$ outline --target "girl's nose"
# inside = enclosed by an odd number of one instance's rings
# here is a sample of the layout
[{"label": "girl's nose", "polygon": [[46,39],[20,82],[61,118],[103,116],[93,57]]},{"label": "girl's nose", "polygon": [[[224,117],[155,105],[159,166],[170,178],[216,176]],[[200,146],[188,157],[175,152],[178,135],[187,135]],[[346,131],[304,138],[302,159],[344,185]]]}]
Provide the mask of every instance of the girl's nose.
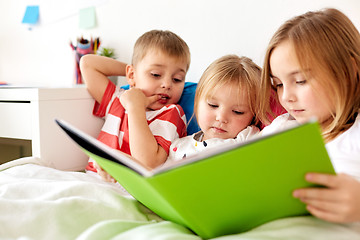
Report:
[{"label": "girl's nose", "polygon": [[216,120],[222,123],[227,123],[228,121],[227,114],[224,110],[220,109],[218,109],[216,117]]},{"label": "girl's nose", "polygon": [[284,102],[292,102],[296,100],[296,98],[295,94],[294,89],[291,88],[293,87],[283,86],[282,90],[281,97]]}]

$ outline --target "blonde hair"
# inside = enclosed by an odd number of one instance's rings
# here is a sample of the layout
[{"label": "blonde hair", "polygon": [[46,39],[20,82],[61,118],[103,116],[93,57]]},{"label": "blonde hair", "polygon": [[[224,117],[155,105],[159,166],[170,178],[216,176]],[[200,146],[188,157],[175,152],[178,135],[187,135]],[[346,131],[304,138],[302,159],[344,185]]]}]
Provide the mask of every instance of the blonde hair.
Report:
[{"label": "blonde hair", "polygon": [[261,68],[250,59],[246,57],[239,57],[235,55],[226,55],[216,60],[208,66],[201,77],[198,83],[195,95],[194,106],[194,113],[197,118],[197,116],[199,101],[204,98],[210,98],[216,91],[216,90],[227,84],[236,84],[238,87],[239,96],[242,94],[244,89],[247,93],[248,101],[250,109],[254,116],[254,119],[252,123],[256,125],[260,123],[256,113],[257,106],[256,105],[256,97],[260,82],[261,72]]},{"label": "blonde hair", "polygon": [[190,51],[188,46],[184,40],[174,33],[170,31],[152,30],[145,33],[138,38],[134,46],[132,60],[132,65],[136,65],[140,61],[141,61],[150,50],[161,51],[165,54],[167,54],[171,57],[179,58],[178,59],[187,63],[187,67],[186,72],[190,65]]},{"label": "blonde hair", "polygon": [[314,80],[331,96],[335,111],[332,115],[332,119],[329,124],[322,126],[323,135],[326,141],[332,140],[344,131],[351,127],[354,122],[360,107],[360,91],[359,80],[360,58],[360,35],[358,31],[349,19],[341,11],[334,9],[324,9],[324,10],[313,12],[308,12],[304,14],[293,18],[284,23],[276,32],[270,41],[266,52],[261,82],[262,80],[260,93],[262,97],[259,104],[259,111],[261,115],[261,120],[266,121],[268,116],[267,113],[271,113],[269,104],[267,100],[270,94],[271,84],[271,75],[270,60],[272,52],[277,46],[285,41],[289,42],[293,48],[301,68],[304,74],[311,74],[310,80]]}]

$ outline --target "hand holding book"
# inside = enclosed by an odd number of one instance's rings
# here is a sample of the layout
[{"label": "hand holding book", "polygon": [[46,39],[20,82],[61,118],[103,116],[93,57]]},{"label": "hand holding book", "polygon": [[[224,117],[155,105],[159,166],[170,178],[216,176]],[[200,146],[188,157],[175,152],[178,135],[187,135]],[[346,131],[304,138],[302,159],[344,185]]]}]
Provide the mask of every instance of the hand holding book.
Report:
[{"label": "hand holding book", "polygon": [[[98,141],[63,121],[57,122],[71,138],[81,146],[85,153],[97,161],[99,165],[112,175],[132,196],[163,218],[186,226],[202,237],[207,238],[246,231],[269,221],[280,218],[309,214],[304,204],[292,196],[292,192],[296,189],[317,186],[308,182],[303,178],[307,172],[315,172],[335,174],[329,158],[317,123],[313,122],[302,125],[277,133],[257,138],[244,143],[227,145],[207,151],[165,167],[160,167],[150,171],[130,158]],[[281,154],[273,147],[283,145]],[[307,151],[297,151],[304,148]]]}]

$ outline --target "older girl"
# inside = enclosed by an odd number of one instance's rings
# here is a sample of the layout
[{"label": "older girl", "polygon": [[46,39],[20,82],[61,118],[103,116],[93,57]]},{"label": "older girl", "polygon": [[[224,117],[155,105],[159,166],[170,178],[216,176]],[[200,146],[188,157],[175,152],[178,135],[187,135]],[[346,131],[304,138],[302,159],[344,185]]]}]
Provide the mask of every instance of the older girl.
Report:
[{"label": "older girl", "polygon": [[[284,23],[273,36],[269,44],[265,58],[262,79],[262,96],[268,96],[271,88],[276,90],[280,104],[289,112],[277,118],[268,128],[275,126],[284,126],[294,121],[301,123],[306,122],[311,118],[316,117],[320,124],[327,149],[337,175],[331,175],[315,173],[308,173],[305,178],[310,182],[326,186],[328,188],[318,188],[298,189],[294,191],[293,195],[305,203],[310,213],[319,218],[329,221],[342,223],[360,221],[360,121],[359,117],[360,99],[359,71],[360,67],[360,34],[350,20],[341,12],[335,9],[327,9],[320,11],[307,13],[296,17]],[[263,112],[262,119],[266,119],[269,108],[267,101],[262,101],[259,113]]]}]

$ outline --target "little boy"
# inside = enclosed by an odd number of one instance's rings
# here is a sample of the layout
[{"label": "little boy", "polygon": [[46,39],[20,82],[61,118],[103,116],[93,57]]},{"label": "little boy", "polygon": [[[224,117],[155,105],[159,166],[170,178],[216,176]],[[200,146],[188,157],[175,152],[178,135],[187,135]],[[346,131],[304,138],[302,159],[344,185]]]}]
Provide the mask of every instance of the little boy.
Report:
[{"label": "little boy", "polygon": [[[94,116],[105,117],[105,122],[98,139],[111,147],[130,155],[150,169],[160,165],[166,161],[171,143],[175,139],[186,135],[186,118],[180,105],[176,105],[180,98],[184,87],[185,78],[190,62],[190,52],[186,43],[177,35],[169,31],[152,30],[142,35],[135,43],[131,66],[113,59],[94,55],[86,55],[81,58],[80,64],[81,72],[88,90],[96,101],[93,112]],[[130,88],[129,90],[124,90],[115,86],[106,76],[126,75]],[[113,181],[101,169],[94,161],[90,160],[86,170],[97,172],[106,180]]]}]

